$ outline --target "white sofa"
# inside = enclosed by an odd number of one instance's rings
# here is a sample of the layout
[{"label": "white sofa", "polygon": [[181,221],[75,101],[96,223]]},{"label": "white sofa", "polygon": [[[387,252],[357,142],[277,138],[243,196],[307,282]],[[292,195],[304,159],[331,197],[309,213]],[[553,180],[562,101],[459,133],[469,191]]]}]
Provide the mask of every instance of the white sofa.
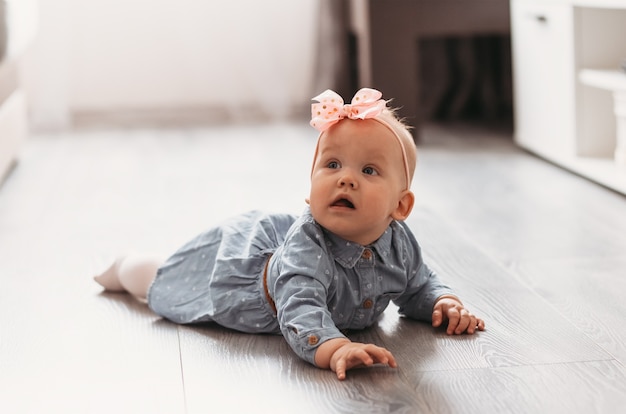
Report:
[{"label": "white sofa", "polygon": [[0,0],[0,183],[2,181],[15,162],[20,146],[27,134],[27,113],[24,93],[20,87],[18,72],[18,60],[24,49],[24,34],[20,33],[16,22],[24,16],[24,12],[29,11],[24,8],[25,3],[21,1]]}]

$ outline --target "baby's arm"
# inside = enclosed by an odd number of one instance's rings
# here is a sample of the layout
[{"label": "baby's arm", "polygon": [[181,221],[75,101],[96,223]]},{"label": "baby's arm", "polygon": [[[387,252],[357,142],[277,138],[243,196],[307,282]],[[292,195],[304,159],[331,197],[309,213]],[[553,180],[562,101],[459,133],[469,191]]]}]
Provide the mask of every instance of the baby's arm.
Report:
[{"label": "baby's arm", "polygon": [[483,331],[485,327],[484,321],[468,311],[457,297],[452,295],[443,295],[438,298],[434,304],[432,316],[432,323],[433,327],[440,327],[446,320],[448,324],[447,329],[447,334],[461,334],[465,332],[469,334],[474,334],[476,330]]},{"label": "baby's arm", "polygon": [[346,376],[346,370],[360,366],[370,366],[376,363],[386,364],[393,368],[397,367],[396,361],[391,352],[384,348],[372,344],[368,344],[352,342],[345,338],[335,338],[322,343],[317,350],[315,356],[315,363],[319,368],[330,369],[335,372],[339,380],[344,380]]},{"label": "baby's arm", "polygon": [[431,321],[434,327],[438,327],[447,322],[447,333],[451,335],[466,333],[471,334],[485,329],[484,321],[476,317],[466,309],[461,301],[448,286],[443,283],[435,272],[430,269],[423,261],[419,244],[413,234],[405,223],[400,223],[401,227],[405,230],[409,244],[406,251],[408,258],[407,263],[411,263],[414,267],[409,271],[410,276],[405,293],[394,301],[400,307],[400,313],[418,320]]}]

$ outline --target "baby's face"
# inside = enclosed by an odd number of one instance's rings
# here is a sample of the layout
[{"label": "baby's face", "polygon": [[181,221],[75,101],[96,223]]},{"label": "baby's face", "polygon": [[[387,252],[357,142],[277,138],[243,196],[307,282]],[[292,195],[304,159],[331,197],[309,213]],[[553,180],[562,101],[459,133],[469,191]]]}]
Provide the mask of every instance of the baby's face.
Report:
[{"label": "baby's face", "polygon": [[393,219],[400,199],[406,188],[404,168],[401,147],[391,131],[379,122],[372,120],[352,120],[346,119],[331,127],[320,139],[317,157],[314,164],[311,181],[310,204],[312,215],[319,224],[343,238],[364,245],[370,244],[379,238]]}]

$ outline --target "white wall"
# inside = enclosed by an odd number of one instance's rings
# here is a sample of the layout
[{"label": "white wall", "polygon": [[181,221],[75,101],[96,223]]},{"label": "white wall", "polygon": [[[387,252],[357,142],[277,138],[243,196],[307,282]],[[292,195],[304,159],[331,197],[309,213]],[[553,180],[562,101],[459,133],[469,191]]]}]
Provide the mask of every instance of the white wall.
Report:
[{"label": "white wall", "polygon": [[20,56],[30,43],[31,44],[36,32],[38,13],[37,4],[37,0],[5,0],[6,4],[6,19],[8,38],[7,59],[12,59]]},{"label": "white wall", "polygon": [[312,91],[318,8],[317,0],[224,0],[39,0],[40,17],[39,34],[24,64],[23,76],[31,105],[31,118],[37,128],[66,127],[74,113],[201,108],[225,108],[233,112],[259,106],[275,117],[286,116],[296,107],[308,104]]}]

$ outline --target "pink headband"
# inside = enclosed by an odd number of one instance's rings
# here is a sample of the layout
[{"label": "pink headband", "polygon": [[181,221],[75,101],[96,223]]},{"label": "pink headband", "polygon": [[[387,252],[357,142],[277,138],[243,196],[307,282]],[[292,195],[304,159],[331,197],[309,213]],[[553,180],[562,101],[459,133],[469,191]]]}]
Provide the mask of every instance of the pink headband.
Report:
[{"label": "pink headband", "polygon": [[402,153],[404,168],[406,177],[407,189],[410,187],[410,172],[405,147],[402,140],[395,130],[385,121],[378,116],[383,113],[387,103],[382,99],[382,93],[378,90],[367,88],[361,88],[352,99],[350,104],[345,104],[340,95],[329,89],[312,99],[318,102],[311,105],[312,118],[309,124],[320,131],[315,151],[314,164],[317,157],[320,138],[328,128],[345,118],[354,119],[372,119],[378,122],[390,130],[400,145]]}]

